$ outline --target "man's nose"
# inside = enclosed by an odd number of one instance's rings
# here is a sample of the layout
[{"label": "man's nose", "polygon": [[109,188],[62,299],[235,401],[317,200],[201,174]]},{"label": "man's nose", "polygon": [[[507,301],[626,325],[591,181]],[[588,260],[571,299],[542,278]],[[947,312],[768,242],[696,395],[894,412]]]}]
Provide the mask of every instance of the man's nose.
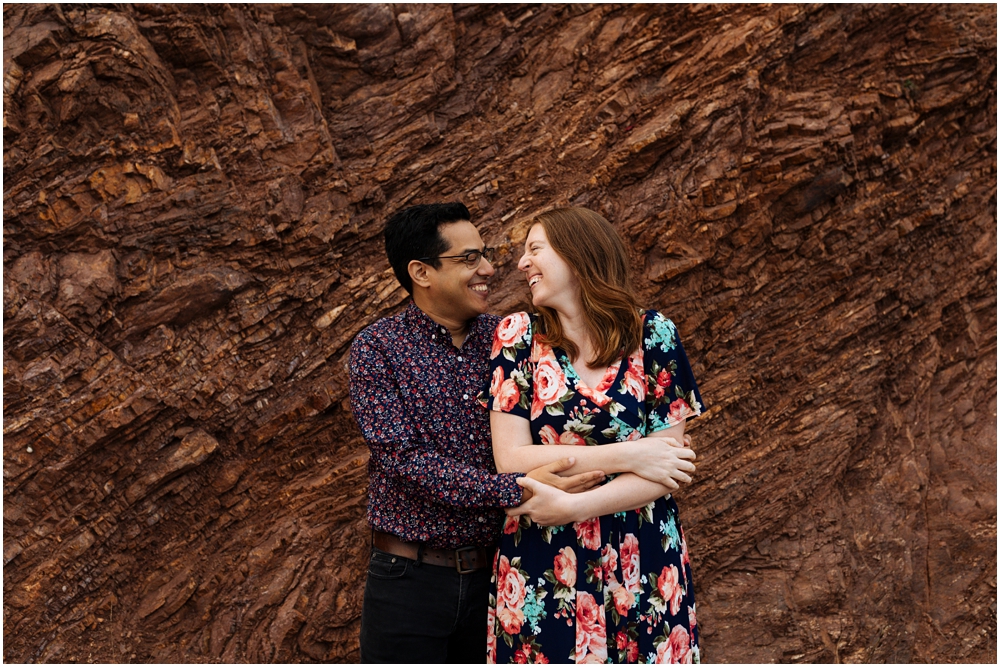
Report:
[{"label": "man's nose", "polygon": [[477,274],[484,276],[491,276],[495,274],[495,270],[492,264],[483,256],[477,268]]}]

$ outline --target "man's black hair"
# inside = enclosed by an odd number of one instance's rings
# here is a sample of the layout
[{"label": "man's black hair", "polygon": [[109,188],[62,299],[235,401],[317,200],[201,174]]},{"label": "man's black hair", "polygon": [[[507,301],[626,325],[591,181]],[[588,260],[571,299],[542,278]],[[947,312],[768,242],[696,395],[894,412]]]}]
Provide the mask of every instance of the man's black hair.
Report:
[{"label": "man's black hair", "polygon": [[[386,254],[399,282],[409,293],[413,292],[412,281],[408,272],[408,266],[410,261],[428,257],[435,257],[447,251],[448,245],[439,232],[440,225],[461,221],[470,220],[470,213],[463,203],[453,202],[449,203],[417,205],[406,208],[392,215],[386,223],[384,233]],[[426,261],[431,267],[440,268],[441,264],[440,260],[435,259]]]}]

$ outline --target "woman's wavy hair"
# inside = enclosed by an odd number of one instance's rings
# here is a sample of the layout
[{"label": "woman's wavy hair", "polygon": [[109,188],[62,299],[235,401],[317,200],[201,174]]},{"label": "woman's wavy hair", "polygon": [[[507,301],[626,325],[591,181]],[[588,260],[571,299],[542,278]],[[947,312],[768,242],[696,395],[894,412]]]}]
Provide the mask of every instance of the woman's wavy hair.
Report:
[{"label": "woman's wavy hair", "polygon": [[[573,207],[554,209],[537,215],[531,223],[542,225],[550,245],[568,264],[580,282],[582,303],[596,351],[594,359],[586,361],[591,366],[606,367],[615,361],[623,351],[628,354],[640,348],[642,333],[641,314],[632,288],[629,261],[624,244],[613,226],[599,214],[585,208]],[[564,334],[555,311],[549,308],[536,306],[542,325],[540,335],[545,342],[554,347],[559,347],[574,359],[580,350]]]}]

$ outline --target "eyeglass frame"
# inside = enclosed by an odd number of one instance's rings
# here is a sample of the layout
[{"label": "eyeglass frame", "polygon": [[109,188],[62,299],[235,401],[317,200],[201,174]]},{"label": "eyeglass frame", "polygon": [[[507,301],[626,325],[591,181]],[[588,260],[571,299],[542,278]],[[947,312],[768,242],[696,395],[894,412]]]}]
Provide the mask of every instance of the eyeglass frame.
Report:
[{"label": "eyeglass frame", "polygon": [[[476,268],[480,265],[481,261],[485,258],[487,262],[492,264],[493,259],[497,248],[486,246],[481,250],[476,250],[458,255],[446,256],[426,257],[418,258],[418,261],[425,262],[429,260],[450,259],[463,259],[467,268],[471,269]],[[471,255],[479,255],[473,264],[469,258]]]}]

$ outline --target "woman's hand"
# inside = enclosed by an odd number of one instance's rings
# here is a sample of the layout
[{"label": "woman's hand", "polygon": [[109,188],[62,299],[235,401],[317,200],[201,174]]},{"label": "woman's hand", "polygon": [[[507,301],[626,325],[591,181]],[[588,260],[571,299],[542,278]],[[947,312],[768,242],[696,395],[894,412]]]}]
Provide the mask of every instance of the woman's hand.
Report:
[{"label": "woman's hand", "polygon": [[527,473],[526,476],[547,485],[568,493],[579,493],[589,490],[604,481],[606,475],[601,471],[586,472],[573,475],[566,475],[560,474],[574,465],[576,461],[575,457],[568,457],[534,469]]},{"label": "woman's hand", "polygon": [[521,477],[516,480],[518,484],[524,488],[526,500],[516,507],[507,508],[506,513],[510,516],[528,515],[534,523],[544,526],[555,526],[576,522],[588,517],[581,517],[581,509],[578,499],[583,496],[567,493],[551,486],[542,483],[530,477]]},{"label": "woman's hand", "polygon": [[690,448],[690,436],[683,434],[683,446],[675,437],[664,435],[654,435],[635,441],[635,454],[632,458],[631,472],[650,481],[661,484],[672,491],[679,489],[681,484],[689,484],[692,480],[690,476],[696,469],[694,462],[697,454]]}]

